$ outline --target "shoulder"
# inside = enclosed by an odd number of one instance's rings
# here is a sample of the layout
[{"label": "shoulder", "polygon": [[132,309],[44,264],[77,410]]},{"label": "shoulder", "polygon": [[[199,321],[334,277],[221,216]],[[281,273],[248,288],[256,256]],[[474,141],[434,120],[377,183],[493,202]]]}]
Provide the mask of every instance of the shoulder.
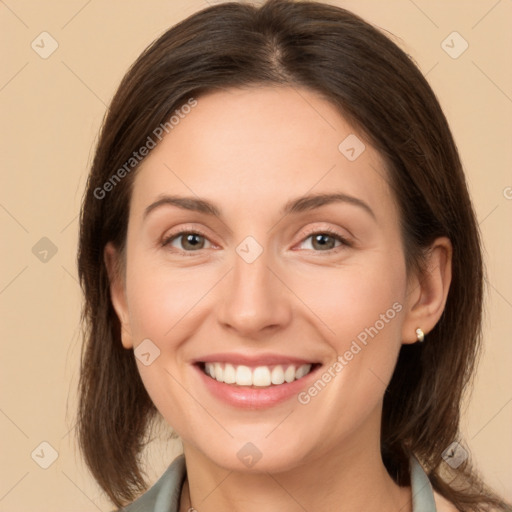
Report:
[{"label": "shoulder", "polygon": [[441,495],[435,491],[434,492],[434,498],[436,506],[436,511],[439,512],[459,512],[459,510],[449,501]]},{"label": "shoulder", "polygon": [[182,454],[177,457],[174,460],[154,485],[141,496],[133,502],[122,508],[119,512],[148,512],[164,510],[168,512],[178,512],[180,499],[181,491],[186,475],[186,468],[184,456]]}]

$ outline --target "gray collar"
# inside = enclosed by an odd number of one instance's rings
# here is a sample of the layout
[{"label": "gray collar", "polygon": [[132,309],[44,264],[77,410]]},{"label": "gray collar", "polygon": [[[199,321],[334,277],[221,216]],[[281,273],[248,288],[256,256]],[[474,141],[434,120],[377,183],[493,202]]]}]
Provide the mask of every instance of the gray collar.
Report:
[{"label": "gray collar", "polygon": [[[156,483],[145,493],[135,501],[121,510],[124,512],[179,512],[179,503],[181,491],[186,475],[185,457],[181,453],[172,463]],[[411,483],[413,506],[413,512],[436,512],[433,490],[428,478],[423,469],[415,457],[410,457],[410,465]]]}]

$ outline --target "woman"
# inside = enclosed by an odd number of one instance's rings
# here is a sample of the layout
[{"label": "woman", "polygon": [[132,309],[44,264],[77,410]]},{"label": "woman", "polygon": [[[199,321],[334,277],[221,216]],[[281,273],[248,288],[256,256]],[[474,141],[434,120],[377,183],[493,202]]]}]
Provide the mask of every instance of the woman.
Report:
[{"label": "woman", "polygon": [[[319,3],[271,0],[260,7],[230,3],[207,8],[170,29],[141,55],[122,81],[105,120],[88,183],[81,216],[79,271],[85,297],[86,340],[82,359],[79,441],[93,475],[115,504],[131,511],[379,510],[400,511],[506,510],[506,505],[478,480],[459,437],[459,406],[479,349],[483,275],[479,236],[459,157],[445,118],[430,87],[406,54],[377,30],[346,10]],[[138,460],[150,425],[161,416],[181,438],[184,452],[148,492]]]}]

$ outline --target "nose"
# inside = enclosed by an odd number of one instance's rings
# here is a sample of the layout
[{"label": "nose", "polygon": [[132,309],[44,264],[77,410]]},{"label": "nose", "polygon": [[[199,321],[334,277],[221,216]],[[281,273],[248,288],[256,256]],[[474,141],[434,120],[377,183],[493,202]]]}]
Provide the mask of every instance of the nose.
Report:
[{"label": "nose", "polygon": [[234,255],[234,266],[223,281],[221,292],[222,296],[217,314],[218,320],[224,327],[237,332],[240,336],[256,338],[263,334],[267,335],[288,325],[292,316],[291,292],[285,285],[286,280],[274,269],[278,266],[269,261],[268,255],[265,251],[254,261],[250,264],[237,254]]}]

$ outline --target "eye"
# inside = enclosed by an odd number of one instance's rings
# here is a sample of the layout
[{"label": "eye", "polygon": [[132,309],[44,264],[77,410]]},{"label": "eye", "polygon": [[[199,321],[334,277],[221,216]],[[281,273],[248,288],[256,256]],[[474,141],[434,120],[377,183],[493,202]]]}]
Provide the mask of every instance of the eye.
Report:
[{"label": "eye", "polygon": [[[311,249],[317,252],[328,252],[333,251],[341,246],[345,246],[350,247],[351,244],[340,234],[327,228],[327,230],[311,232],[301,243],[301,245],[308,243],[309,247],[301,247],[308,250]],[[310,238],[312,242],[307,242]]]},{"label": "eye", "polygon": [[[313,231],[305,234],[308,235],[302,241],[300,245],[309,245],[300,249],[313,250],[316,252],[334,252],[342,246],[350,247],[352,245],[339,233],[329,229],[325,229],[321,231]],[[172,247],[184,253],[188,253],[197,252],[203,249],[211,248],[212,244],[205,235],[197,231],[182,231],[172,234],[163,240],[162,247]]]},{"label": "eye", "polygon": [[170,246],[175,248],[184,252],[192,252],[211,247],[211,244],[205,236],[198,232],[192,231],[181,231],[173,234],[168,237],[162,242],[162,246]]}]

